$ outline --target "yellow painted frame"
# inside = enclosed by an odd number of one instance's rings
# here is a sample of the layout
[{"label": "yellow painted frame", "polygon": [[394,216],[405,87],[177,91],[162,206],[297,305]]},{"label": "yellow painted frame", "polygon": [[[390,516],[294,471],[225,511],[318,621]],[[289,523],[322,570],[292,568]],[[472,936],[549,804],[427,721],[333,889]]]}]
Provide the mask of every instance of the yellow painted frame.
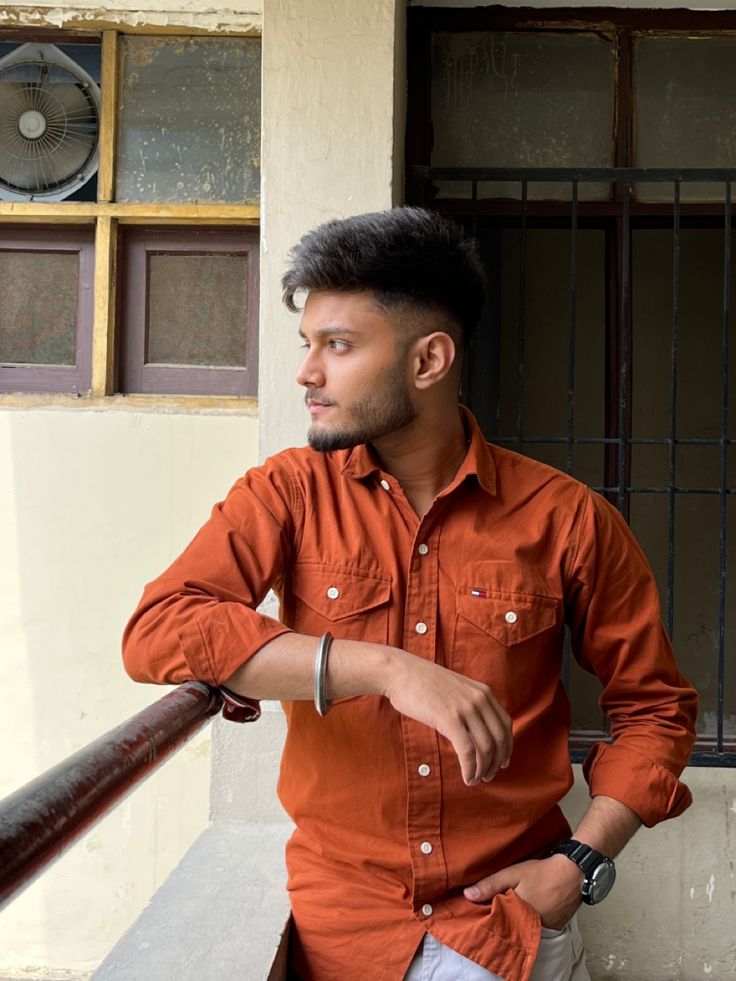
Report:
[{"label": "yellow painted frame", "polygon": [[[94,318],[92,349],[92,381],[89,395],[81,399],[75,396],[27,394],[0,394],[0,406],[25,407],[44,404],[98,404],[102,398],[106,404],[119,404],[122,399],[143,408],[166,405],[210,411],[220,408],[252,410],[256,403],[252,398],[189,396],[170,397],[164,396],[114,396],[114,359],[117,324],[117,252],[119,227],[127,225],[181,225],[256,226],[260,223],[260,207],[253,204],[199,204],[115,203],[115,163],[118,97],[120,77],[120,34],[140,32],[107,28],[101,33],[101,78],[100,149],[97,202],[0,202],[0,224],[66,224],[95,226]],[[180,36],[184,30],[151,30],[145,33]],[[206,33],[191,29],[191,35]]]}]

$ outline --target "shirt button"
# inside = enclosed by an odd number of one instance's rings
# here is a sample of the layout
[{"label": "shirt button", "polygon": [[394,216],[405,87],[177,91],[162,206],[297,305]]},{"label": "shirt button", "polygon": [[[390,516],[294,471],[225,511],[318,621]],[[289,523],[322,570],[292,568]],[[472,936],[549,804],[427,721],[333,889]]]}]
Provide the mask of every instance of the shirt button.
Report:
[{"label": "shirt button", "polygon": [[327,596],[332,600],[339,598],[340,593],[339,589],[334,586],[327,588]]},{"label": "shirt button", "polygon": [[416,633],[423,635],[427,633],[428,629],[426,623],[420,621],[416,624],[415,629]]},{"label": "shirt button", "polygon": [[419,775],[423,777],[429,776],[431,772],[431,768],[428,764],[424,763],[418,766],[418,771]]},{"label": "shirt button", "polygon": [[423,556],[427,555],[429,551],[429,546],[423,543],[418,546],[418,553]]},{"label": "shirt button", "polygon": [[428,917],[432,915],[433,911],[433,908],[431,904],[424,904],[421,909],[422,914]]},{"label": "shirt button", "polygon": [[389,491],[390,489],[390,485],[388,481],[384,479],[380,480],[380,485],[384,490]]},{"label": "shirt button", "polygon": [[518,618],[516,612],[512,611],[508,611],[505,615],[505,619],[507,623],[512,624],[516,623]]},{"label": "shirt button", "polygon": [[431,854],[433,847],[430,842],[425,841],[421,843],[420,848],[421,852],[425,855]]}]

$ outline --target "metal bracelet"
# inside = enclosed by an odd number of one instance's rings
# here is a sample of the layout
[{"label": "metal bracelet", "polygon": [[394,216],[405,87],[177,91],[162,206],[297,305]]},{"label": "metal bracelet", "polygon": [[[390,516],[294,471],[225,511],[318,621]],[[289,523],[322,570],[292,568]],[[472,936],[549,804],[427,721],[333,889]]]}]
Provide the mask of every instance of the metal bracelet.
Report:
[{"label": "metal bracelet", "polygon": [[329,651],[334,636],[328,632],[320,638],[315,661],[314,676],[314,699],[315,707],[319,715],[324,717],[331,707],[331,703],[327,698],[325,692],[325,684]]}]

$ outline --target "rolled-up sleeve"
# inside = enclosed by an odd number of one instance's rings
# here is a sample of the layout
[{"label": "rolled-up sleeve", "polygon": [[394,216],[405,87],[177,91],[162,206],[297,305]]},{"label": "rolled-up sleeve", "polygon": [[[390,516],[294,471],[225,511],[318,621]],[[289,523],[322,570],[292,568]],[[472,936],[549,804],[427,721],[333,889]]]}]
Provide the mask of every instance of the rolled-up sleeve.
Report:
[{"label": "rolled-up sleeve", "polygon": [[618,512],[597,494],[590,491],[580,513],[578,535],[572,564],[567,613],[574,654],[584,668],[595,673],[603,685],[599,704],[611,723],[611,744],[598,743],[590,751],[583,769],[592,796],[605,795],[619,800],[631,808],[647,827],[679,814],[692,802],[688,788],[678,779],[689,758],[694,741],[698,698],[695,690],[678,670],[668,637],[662,625],[657,586],[643,552]]},{"label": "rolled-up sleeve", "polygon": [[218,686],[267,643],[290,629],[284,624],[255,610],[270,588],[278,588],[294,546],[295,520],[303,506],[286,466],[278,456],[251,471],[235,483],[224,502],[215,505],[210,518],[179,558],[158,578],[146,586],[141,599],[123,634],[123,657],[125,668],[134,680],[161,683],[179,683],[192,678]]}]

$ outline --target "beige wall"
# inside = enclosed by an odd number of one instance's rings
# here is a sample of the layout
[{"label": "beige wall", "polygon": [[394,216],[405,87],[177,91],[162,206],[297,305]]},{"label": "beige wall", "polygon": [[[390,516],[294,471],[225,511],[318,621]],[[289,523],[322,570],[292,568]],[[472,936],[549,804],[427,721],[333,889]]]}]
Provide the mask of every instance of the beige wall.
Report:
[{"label": "beige wall", "polygon": [[[80,406],[68,409],[0,410],[0,630],[3,674],[0,719],[0,798],[165,693],[163,689],[133,684],[122,672],[119,635],[145,584],[179,552],[239,474],[256,461],[257,420],[253,414],[205,414]],[[32,968],[92,969],[132,921],[207,822],[211,735],[206,729],[0,915],[0,974]]]}]

